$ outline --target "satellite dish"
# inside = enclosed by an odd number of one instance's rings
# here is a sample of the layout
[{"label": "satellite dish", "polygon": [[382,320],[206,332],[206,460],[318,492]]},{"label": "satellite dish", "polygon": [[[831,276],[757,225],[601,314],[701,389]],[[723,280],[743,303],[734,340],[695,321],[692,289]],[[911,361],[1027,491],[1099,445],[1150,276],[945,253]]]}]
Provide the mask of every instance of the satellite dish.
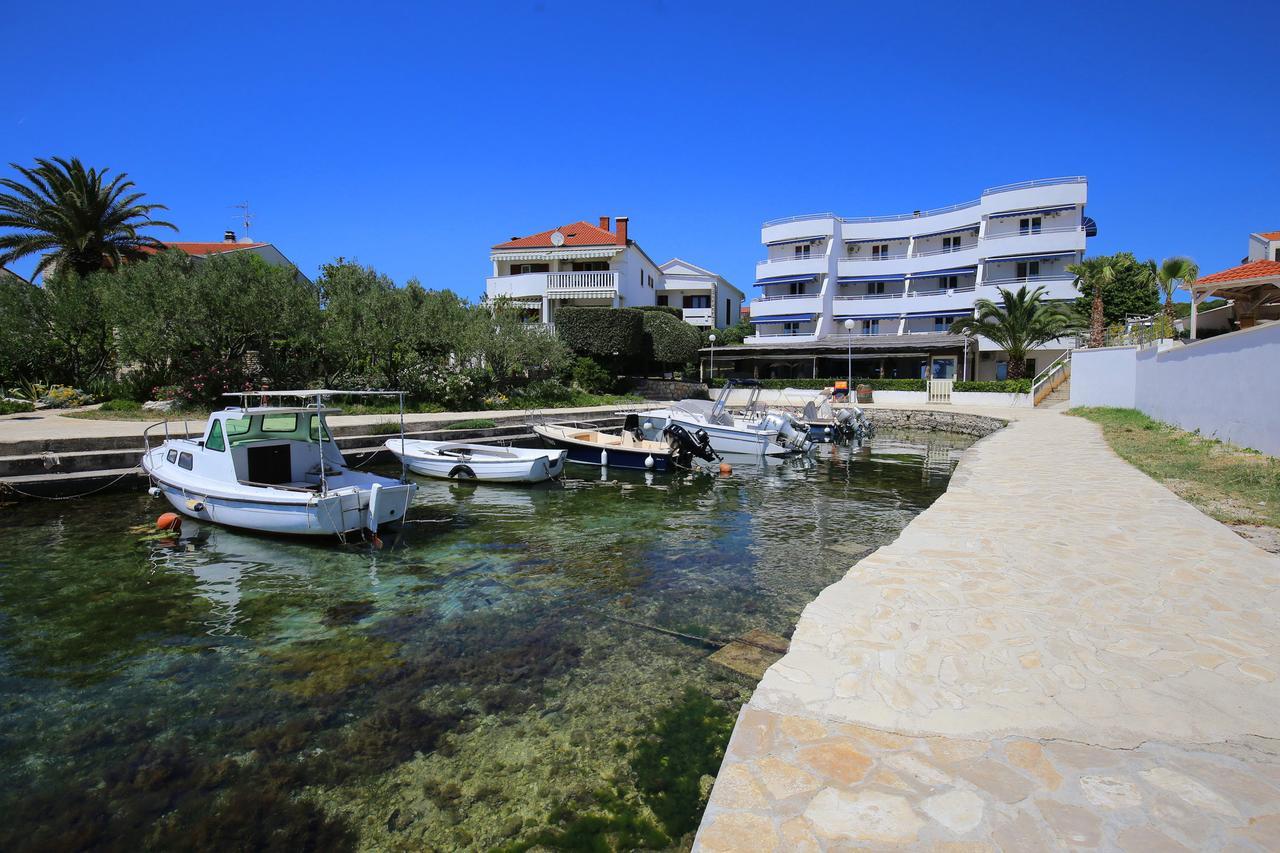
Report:
[{"label": "satellite dish", "polygon": [[553,245],[557,247],[563,246],[565,241],[565,237],[560,231],[556,230],[551,234],[550,239]]}]

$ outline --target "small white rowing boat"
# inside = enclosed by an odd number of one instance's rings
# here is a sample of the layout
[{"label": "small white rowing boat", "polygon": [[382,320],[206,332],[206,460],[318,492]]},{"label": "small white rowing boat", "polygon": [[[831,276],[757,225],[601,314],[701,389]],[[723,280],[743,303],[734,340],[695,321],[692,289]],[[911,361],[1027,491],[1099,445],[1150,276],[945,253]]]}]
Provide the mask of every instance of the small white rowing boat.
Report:
[{"label": "small white rowing boat", "polygon": [[537,483],[561,475],[568,451],[542,448],[532,449],[439,441],[396,439],[385,441],[385,447],[417,474],[445,479],[475,480],[483,482],[514,483]]}]

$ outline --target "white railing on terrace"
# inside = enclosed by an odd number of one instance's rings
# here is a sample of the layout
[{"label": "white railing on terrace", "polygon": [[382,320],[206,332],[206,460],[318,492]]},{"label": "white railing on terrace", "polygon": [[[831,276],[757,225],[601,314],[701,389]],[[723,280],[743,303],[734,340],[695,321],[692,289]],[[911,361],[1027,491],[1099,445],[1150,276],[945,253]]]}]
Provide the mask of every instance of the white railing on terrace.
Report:
[{"label": "white railing on terrace", "polygon": [[929,297],[952,293],[967,293],[976,291],[976,285],[962,287],[948,288],[938,288],[927,290],[901,292],[886,294],[836,294],[834,298],[838,300],[860,300],[867,299],[900,298]]},{"label": "white railing on terrace", "polygon": [[1071,350],[1067,350],[1033,378],[1031,391],[1032,395],[1033,406],[1037,405],[1054,390],[1070,377],[1070,364]]},{"label": "white railing on terrace", "polygon": [[871,255],[858,255],[860,256],[847,255],[841,260],[866,261],[878,261],[902,259],[909,257],[907,253],[902,253]]},{"label": "white railing on terrace", "polygon": [[[836,219],[843,223],[864,223],[907,220],[926,217],[968,208],[980,204],[980,199],[914,213],[875,217],[839,217],[833,213],[810,214],[770,220],[763,223],[763,228],[787,223],[819,219]],[[982,193],[983,197],[1008,191],[1066,184],[1087,183],[1086,176],[1069,176],[1020,182],[985,189]]]},{"label": "white railing on terrace", "polygon": [[1075,281],[1076,277],[1070,274],[1046,274],[1035,276],[1000,278],[986,278],[980,283],[984,286],[999,285],[1044,283],[1062,281]]},{"label": "white railing on terrace", "polygon": [[581,271],[579,272],[567,272],[547,273],[547,290],[571,290],[616,290],[618,282],[618,273],[614,271]]},{"label": "white railing on terrace", "polygon": [[976,248],[979,244],[976,242],[973,243],[927,251],[921,251],[915,252],[910,256],[915,257],[924,257],[954,253]]},{"label": "white railing on terrace", "polygon": [[[897,337],[917,335],[927,335],[944,334],[931,330],[907,330],[901,333],[894,330],[883,330],[878,332],[856,332],[850,333],[842,332],[829,334],[824,340],[841,340],[853,338],[876,337]],[[901,319],[897,317],[888,319],[896,320]]]},{"label": "white railing on terrace", "polygon": [[825,256],[821,253],[807,255],[779,257],[762,259],[757,262],[757,266],[767,265],[765,264],[792,261],[797,261],[821,259]]},{"label": "white railing on terrace", "polygon": [[1081,232],[1085,230],[1083,226],[1078,225],[1068,226],[1042,227],[1038,230],[1018,231],[1014,231],[1007,233],[987,234],[984,239],[989,240],[1002,239],[1012,237],[1018,237],[1035,236],[1039,234],[1066,233],[1072,233]]},{"label": "white railing on terrace", "polygon": [[1068,176],[1054,178],[1034,180],[1015,183],[985,189],[981,195],[985,196],[1010,191],[1040,187],[1068,184],[1087,183],[1087,178],[1083,176]]},{"label": "white railing on terrace", "polygon": [[755,338],[767,338],[790,337],[813,337],[816,333],[815,329],[807,331],[784,332],[770,333],[760,333],[758,332],[748,337]]},{"label": "white railing on terrace", "polygon": [[793,299],[816,298],[822,294],[817,293],[805,293],[801,294],[764,295],[750,301],[755,302],[763,302]]}]

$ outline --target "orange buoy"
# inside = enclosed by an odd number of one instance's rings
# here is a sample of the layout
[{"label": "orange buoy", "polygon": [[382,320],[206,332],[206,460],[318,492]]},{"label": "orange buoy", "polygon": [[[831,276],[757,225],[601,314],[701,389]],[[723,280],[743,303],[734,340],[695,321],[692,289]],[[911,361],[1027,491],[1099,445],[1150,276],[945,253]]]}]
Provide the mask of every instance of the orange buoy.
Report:
[{"label": "orange buoy", "polygon": [[719,470],[722,476],[729,476],[732,472],[732,468],[730,464],[726,462],[721,462]]},{"label": "orange buoy", "polygon": [[181,516],[176,513],[168,512],[159,516],[156,522],[156,529],[161,530],[176,531],[180,530],[182,522]]}]

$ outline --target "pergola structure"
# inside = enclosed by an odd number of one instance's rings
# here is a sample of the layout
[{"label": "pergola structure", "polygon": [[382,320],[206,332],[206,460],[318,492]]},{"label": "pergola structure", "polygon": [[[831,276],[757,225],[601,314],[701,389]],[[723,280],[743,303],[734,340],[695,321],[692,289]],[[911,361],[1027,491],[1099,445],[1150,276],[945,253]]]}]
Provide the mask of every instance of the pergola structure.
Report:
[{"label": "pergola structure", "polygon": [[1241,328],[1249,328],[1256,324],[1259,309],[1265,305],[1280,304],[1280,261],[1258,260],[1201,278],[1188,285],[1183,285],[1191,294],[1190,336],[1193,341],[1197,338],[1197,317],[1199,304],[1212,295],[1233,300],[1237,320]]}]

